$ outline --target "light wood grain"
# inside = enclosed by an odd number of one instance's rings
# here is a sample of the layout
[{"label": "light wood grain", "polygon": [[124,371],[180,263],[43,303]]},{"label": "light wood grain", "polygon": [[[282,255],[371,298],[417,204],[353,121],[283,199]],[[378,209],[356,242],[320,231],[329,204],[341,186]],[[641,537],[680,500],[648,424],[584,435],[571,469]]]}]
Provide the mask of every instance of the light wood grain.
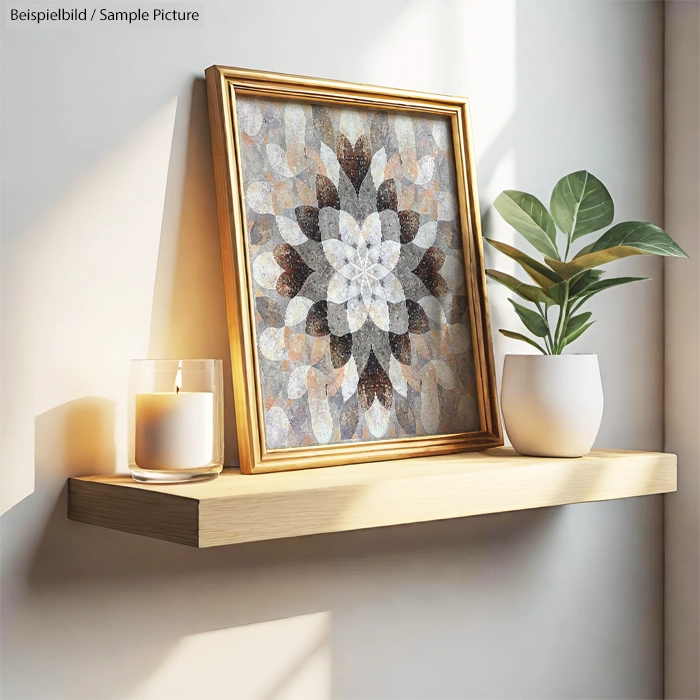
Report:
[{"label": "light wood grain", "polygon": [[509,448],[498,448],[482,452],[398,460],[349,466],[247,476],[234,469],[225,469],[216,480],[183,485],[150,485],[134,482],[129,475],[70,478],[68,516],[73,520],[195,546],[204,547],[444,519],[491,513],[664,493],[676,490],[676,456],[671,454],[609,450],[595,451],[580,459],[522,457]]}]

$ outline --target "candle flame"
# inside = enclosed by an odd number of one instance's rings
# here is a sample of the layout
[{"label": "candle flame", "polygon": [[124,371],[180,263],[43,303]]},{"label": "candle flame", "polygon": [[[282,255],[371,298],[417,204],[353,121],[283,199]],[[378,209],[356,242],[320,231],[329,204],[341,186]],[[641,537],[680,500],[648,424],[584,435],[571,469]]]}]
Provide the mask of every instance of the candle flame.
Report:
[{"label": "candle flame", "polygon": [[178,394],[182,387],[182,371],[181,362],[179,362],[175,380],[175,384],[176,394],[177,392]]}]

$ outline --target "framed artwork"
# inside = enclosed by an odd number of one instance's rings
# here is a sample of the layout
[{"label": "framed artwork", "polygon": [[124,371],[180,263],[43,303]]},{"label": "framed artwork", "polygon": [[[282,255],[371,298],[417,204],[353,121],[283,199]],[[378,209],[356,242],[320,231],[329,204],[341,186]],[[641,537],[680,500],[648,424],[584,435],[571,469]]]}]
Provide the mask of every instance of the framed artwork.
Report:
[{"label": "framed artwork", "polygon": [[488,448],[502,444],[488,316],[474,161],[466,99],[212,65],[206,72],[230,341],[241,471],[253,473],[433,455]]}]

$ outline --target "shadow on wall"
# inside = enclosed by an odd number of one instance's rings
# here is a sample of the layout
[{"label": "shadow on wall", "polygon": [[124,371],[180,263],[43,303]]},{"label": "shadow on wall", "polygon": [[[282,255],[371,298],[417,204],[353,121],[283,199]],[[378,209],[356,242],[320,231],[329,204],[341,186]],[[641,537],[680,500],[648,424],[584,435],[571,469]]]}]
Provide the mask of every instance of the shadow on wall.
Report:
[{"label": "shadow on wall", "polygon": [[62,477],[109,474],[116,471],[116,453],[114,440],[115,422],[115,406],[112,401],[98,397],[84,397],[60,405],[40,415],[35,418],[35,466],[37,482],[46,476],[58,476]]},{"label": "shadow on wall", "polygon": [[[90,451],[103,469],[107,454],[114,449],[118,463],[125,466],[125,408],[129,358],[146,356],[154,278],[178,98],[170,96],[155,112],[144,115],[143,124],[129,137],[116,143],[97,165],[71,185],[63,198],[25,230],[3,232],[2,391],[0,398],[3,414],[1,507],[8,508],[33,491],[36,469],[53,470],[50,439],[55,438],[58,459],[65,450],[78,449],[67,440],[92,440]],[[80,414],[98,433],[88,439],[77,436],[76,421],[51,411],[84,395],[102,397],[115,403],[111,412],[94,402],[91,409]],[[13,209],[31,209],[37,196],[28,191],[32,201],[12,200]],[[106,412],[112,414],[112,437],[108,433]],[[101,453],[94,442],[104,439],[107,443]],[[96,423],[87,415],[96,412],[101,416]],[[35,425],[42,434],[34,436]],[[64,427],[63,419],[73,421]]]},{"label": "shadow on wall", "polygon": [[[149,357],[174,357],[186,359],[222,359],[224,368],[225,434],[225,465],[238,465],[238,454],[226,313],[208,116],[206,84],[203,79],[195,78],[192,87],[185,160],[180,187],[178,178],[170,177],[166,194],[166,215],[163,224],[154,293]],[[178,222],[168,221],[168,211],[177,211],[176,202],[180,202]]]}]

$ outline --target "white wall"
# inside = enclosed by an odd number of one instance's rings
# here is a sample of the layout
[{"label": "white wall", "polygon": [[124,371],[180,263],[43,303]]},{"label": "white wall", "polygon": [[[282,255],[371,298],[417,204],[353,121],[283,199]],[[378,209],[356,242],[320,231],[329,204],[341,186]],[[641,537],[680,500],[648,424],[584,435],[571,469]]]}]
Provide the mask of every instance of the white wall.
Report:
[{"label": "white wall", "polygon": [[678,492],[665,498],[665,697],[670,698],[700,698],[700,155],[700,3],[696,1],[665,2],[665,226],[690,256],[688,260],[667,260],[665,268],[665,320],[666,344],[665,369],[665,449],[679,454]]},{"label": "white wall", "polygon": [[[124,402],[129,358],[143,356],[228,357],[202,69],[214,62],[471,96],[483,209],[506,186],[531,190],[546,200],[560,175],[587,167],[610,187],[620,218],[643,218],[662,223],[662,83],[663,7],[651,2],[374,2],[200,2],[201,22],[186,26],[83,26],[2,27],[2,494],[9,511],[2,517],[2,696],[8,698],[243,698],[660,697],[662,693],[662,506],[660,497],[552,509],[199,551],[68,522],[61,488],[67,474],[124,469]],[[662,448],[662,264],[652,258],[621,261],[617,272],[655,277],[643,286],[613,291],[594,305],[599,323],[578,343],[578,352],[599,352],[606,390],[606,413],[598,445],[645,449]],[[492,290],[493,326],[514,323],[502,290]],[[511,233],[487,215],[488,230],[507,241]],[[496,356],[524,349],[497,337]],[[228,460],[235,456],[229,394]]]}]

